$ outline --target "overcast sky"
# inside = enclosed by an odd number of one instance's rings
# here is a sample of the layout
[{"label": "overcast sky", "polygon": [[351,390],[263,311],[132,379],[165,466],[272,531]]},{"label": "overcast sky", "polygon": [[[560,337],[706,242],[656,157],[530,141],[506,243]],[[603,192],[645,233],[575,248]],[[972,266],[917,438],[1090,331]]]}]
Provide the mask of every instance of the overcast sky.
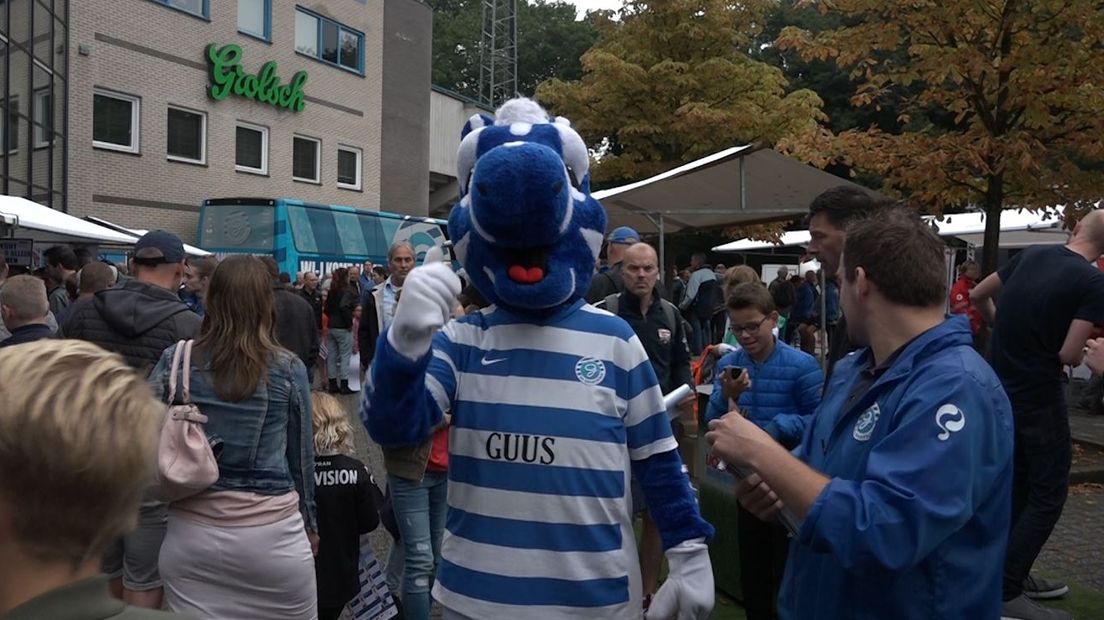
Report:
[{"label": "overcast sky", "polygon": [[622,0],[568,0],[576,6],[580,16],[588,10],[601,9],[609,9],[616,10],[621,8],[622,4]]}]

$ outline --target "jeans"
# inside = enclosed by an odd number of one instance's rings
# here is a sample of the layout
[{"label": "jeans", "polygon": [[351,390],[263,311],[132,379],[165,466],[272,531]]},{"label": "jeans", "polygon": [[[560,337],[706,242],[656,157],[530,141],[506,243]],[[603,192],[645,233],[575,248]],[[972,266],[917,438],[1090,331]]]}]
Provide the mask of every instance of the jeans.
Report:
[{"label": "jeans", "polygon": [[1067,495],[1071,460],[1071,440],[1068,414],[1064,395],[1059,395],[1048,405],[1025,405],[1012,400],[1015,432],[1012,510],[1012,518],[1007,555],[1004,568],[1003,598],[1006,602],[1022,594],[1023,582],[1061,515]]},{"label": "jeans", "polygon": [[401,550],[398,544],[393,546],[388,562],[387,573],[390,587],[392,576],[397,576],[397,567],[402,566],[401,598],[407,620],[428,620],[430,611],[430,592],[440,558],[442,534],[444,529],[447,507],[447,473],[427,471],[420,482],[389,475],[388,482],[391,490],[393,507],[401,534]]},{"label": "jeans", "polygon": [[327,338],[327,367],[329,378],[344,381],[348,379],[347,372],[348,361],[352,352],[352,334],[350,329],[339,329],[329,328]]}]

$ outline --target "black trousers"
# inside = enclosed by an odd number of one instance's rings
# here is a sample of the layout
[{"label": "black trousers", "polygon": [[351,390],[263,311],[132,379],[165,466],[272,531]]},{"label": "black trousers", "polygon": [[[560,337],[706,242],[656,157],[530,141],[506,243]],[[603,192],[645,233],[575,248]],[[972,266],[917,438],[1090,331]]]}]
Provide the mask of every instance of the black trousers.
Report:
[{"label": "black trousers", "polygon": [[1067,496],[1072,453],[1068,414],[1064,394],[1060,394],[1050,405],[1042,406],[1012,402],[1015,431],[1013,487],[1012,496],[1012,519],[1003,578],[1003,599],[1007,601],[1021,595],[1023,582],[1061,515]]},{"label": "black trousers", "polygon": [[785,568],[785,563],[788,552],[789,539],[786,530],[775,522],[765,523],[740,506],[739,510],[738,527],[738,539],[741,586],[747,620],[772,620],[777,618],[776,603]]}]

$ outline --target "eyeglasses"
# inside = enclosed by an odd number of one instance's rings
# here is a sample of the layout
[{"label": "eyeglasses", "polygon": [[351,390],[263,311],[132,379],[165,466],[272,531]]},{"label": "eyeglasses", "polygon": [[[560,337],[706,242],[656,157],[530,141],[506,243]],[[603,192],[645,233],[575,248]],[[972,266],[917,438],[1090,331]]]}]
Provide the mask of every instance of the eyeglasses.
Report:
[{"label": "eyeglasses", "polygon": [[738,337],[741,333],[746,333],[751,334],[757,331],[770,317],[767,316],[758,322],[741,326],[729,326],[729,332]]}]

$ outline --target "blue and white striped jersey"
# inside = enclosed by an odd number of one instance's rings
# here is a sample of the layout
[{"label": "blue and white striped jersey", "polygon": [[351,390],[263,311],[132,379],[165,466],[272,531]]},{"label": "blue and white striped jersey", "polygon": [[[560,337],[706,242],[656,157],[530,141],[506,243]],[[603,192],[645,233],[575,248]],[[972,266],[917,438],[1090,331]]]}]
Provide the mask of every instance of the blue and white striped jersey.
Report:
[{"label": "blue and white striped jersey", "polygon": [[676,449],[654,371],[638,338],[622,319],[579,301],[538,324],[493,307],[448,324],[436,336],[425,384],[440,411],[451,411],[448,512],[441,564],[433,595],[448,608],[471,618],[537,618],[544,619],[640,618],[640,584],[629,497],[630,461]]}]

